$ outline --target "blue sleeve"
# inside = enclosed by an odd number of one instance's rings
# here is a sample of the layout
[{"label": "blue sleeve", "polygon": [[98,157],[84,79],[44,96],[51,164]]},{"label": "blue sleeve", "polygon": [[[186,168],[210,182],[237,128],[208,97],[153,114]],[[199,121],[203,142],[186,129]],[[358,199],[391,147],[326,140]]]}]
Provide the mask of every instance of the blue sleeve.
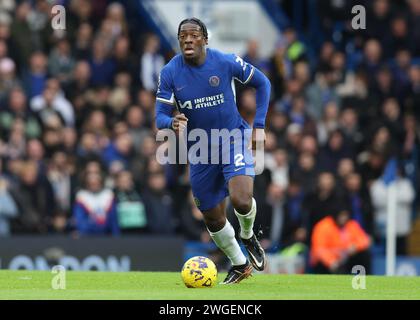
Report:
[{"label": "blue sleeve", "polygon": [[238,56],[234,55],[229,55],[229,60],[234,78],[244,84],[250,85],[256,89],[256,103],[257,107],[253,127],[256,128],[265,128],[265,121],[270,99],[271,89],[271,85],[269,79],[259,70],[252,65],[246,62]]},{"label": "blue sleeve", "polygon": [[172,117],[173,109],[175,105],[175,98],[173,93],[171,77],[168,67],[164,67],[159,76],[157,93],[156,96],[155,118],[156,122],[156,127],[159,129],[172,128]]},{"label": "blue sleeve", "polygon": [[268,78],[259,70],[255,68],[254,74],[248,84],[256,89],[256,114],[254,119],[253,128],[265,128],[265,122],[270,100],[271,90],[271,84]]}]

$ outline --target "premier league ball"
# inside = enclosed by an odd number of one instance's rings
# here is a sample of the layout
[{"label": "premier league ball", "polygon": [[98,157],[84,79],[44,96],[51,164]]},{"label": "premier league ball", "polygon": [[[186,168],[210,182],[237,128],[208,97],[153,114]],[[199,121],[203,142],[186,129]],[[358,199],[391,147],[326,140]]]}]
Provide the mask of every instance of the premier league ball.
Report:
[{"label": "premier league ball", "polygon": [[181,273],[184,284],[189,288],[208,288],[212,287],[216,284],[217,278],[217,269],[213,261],[206,257],[200,256],[195,256],[186,261],[182,269]]}]

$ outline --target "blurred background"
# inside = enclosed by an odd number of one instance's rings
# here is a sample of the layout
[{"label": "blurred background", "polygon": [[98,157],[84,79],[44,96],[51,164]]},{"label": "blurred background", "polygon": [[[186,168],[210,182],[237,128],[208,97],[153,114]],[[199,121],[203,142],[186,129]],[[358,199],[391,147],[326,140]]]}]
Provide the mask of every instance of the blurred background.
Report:
[{"label": "blurred background", "polygon": [[[420,274],[419,170],[420,116],[420,0],[382,0],[362,1],[340,0],[240,0],[210,1],[188,0],[122,1],[94,0],[1,0],[0,5],[0,269],[48,269],[57,263],[78,270],[180,270],[183,261],[193,255],[209,255],[222,271],[229,264],[212,242],[191,196],[187,166],[178,165],[161,166],[155,159],[156,148],[154,117],[155,90],[160,69],[178,52],[177,27],[182,18],[195,16],[203,20],[209,29],[209,47],[236,53],[265,73],[271,80],[272,90],[266,130],[265,171],[255,179],[255,196],[258,206],[256,225],[269,256],[268,273],[314,273],[311,251],[326,232],[318,232],[317,224],[330,215],[335,217],[344,210],[372,242],[368,248],[369,273],[384,274],[387,219],[387,166],[392,160],[396,170],[396,229],[397,274]],[[255,110],[255,91],[238,85],[237,103],[243,117],[252,124]],[[366,29],[353,30],[352,24],[354,4],[366,7]],[[63,5],[65,9],[65,29],[54,30],[51,25],[53,5]],[[238,224],[230,207],[230,222]]]}]

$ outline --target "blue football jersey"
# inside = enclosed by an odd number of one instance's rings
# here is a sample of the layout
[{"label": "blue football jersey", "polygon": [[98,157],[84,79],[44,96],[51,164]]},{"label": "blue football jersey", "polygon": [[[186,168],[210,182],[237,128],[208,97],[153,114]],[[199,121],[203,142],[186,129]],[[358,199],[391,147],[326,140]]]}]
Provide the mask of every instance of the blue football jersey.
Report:
[{"label": "blue football jersey", "polygon": [[208,133],[212,129],[222,129],[249,128],[248,123],[240,116],[236,103],[235,88],[234,81],[237,80],[245,84],[251,81],[256,70],[253,66],[234,54],[226,54],[208,47],[205,62],[199,66],[191,66],[185,63],[182,55],[175,56],[162,70],[159,79],[157,95],[157,101],[169,105],[178,107],[179,112],[184,113],[188,119],[188,131],[198,128],[205,129]]}]

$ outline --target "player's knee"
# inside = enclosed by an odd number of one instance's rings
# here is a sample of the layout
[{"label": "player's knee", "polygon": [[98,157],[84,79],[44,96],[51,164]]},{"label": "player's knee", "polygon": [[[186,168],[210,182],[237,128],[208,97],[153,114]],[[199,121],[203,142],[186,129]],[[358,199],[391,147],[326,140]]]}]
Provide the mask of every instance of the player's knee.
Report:
[{"label": "player's knee", "polygon": [[204,221],[209,231],[214,232],[216,232],[220,230],[225,226],[226,222],[226,218],[223,216],[219,217],[215,217],[209,216],[204,215]]},{"label": "player's knee", "polygon": [[251,210],[252,206],[252,195],[244,194],[237,194],[231,196],[231,201],[233,206],[238,213],[242,214],[246,214]]}]

